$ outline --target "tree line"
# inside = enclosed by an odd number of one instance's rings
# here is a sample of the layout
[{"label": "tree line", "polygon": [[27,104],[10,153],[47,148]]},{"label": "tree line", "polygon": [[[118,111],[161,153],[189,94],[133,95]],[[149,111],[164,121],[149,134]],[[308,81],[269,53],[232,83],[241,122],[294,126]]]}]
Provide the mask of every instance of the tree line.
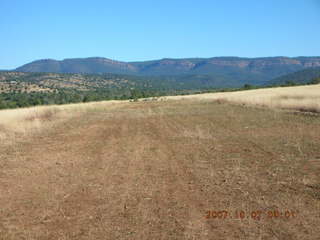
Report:
[{"label": "tree line", "polygon": [[[277,87],[275,86],[265,86],[263,87],[246,84],[240,88],[221,88],[219,89],[213,88],[194,90],[179,90],[166,88],[152,89],[147,88],[137,89],[123,89],[117,90],[103,89],[99,89],[88,91],[82,91],[66,89],[57,89],[51,92],[34,92],[30,93],[15,91],[7,93],[0,93],[0,109],[4,109],[28,107],[40,105],[56,105],[72,103],[82,103],[95,101],[112,100],[136,100],[140,98],[144,98],[174,95],[180,95],[197,94],[215,92],[237,91],[270,87]],[[320,77],[319,77],[313,79],[306,84],[320,84]],[[285,83],[280,86],[293,86],[298,84],[294,82],[288,81]]]}]

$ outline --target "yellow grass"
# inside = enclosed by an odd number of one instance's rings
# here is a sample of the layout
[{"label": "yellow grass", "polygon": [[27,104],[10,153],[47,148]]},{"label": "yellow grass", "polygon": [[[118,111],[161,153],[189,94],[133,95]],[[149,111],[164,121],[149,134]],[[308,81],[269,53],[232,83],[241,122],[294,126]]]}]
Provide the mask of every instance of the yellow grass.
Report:
[{"label": "yellow grass", "polygon": [[32,107],[28,108],[16,109],[0,110],[0,142],[8,144],[22,137],[27,136],[31,134],[35,134],[44,129],[47,129],[58,123],[69,119],[76,116],[80,112],[93,110],[98,109],[103,110],[121,101],[102,101],[100,102],[96,102],[76,104],[61,105],[41,106]]},{"label": "yellow grass", "polygon": [[182,96],[176,96],[164,97],[161,99],[172,100],[190,99],[209,100],[209,99],[216,100],[222,100],[236,103],[252,105],[269,107],[274,108],[279,108],[303,111],[320,112],[320,85],[310,85],[306,86],[284,87],[252,90],[234,92],[212,93],[194,95]]}]

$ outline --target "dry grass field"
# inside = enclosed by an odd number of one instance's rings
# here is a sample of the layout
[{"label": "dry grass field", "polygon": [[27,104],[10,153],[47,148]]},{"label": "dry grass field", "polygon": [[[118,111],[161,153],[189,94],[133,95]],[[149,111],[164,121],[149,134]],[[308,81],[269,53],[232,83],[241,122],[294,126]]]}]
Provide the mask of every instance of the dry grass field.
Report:
[{"label": "dry grass field", "polygon": [[[306,92],[302,94],[294,88],[272,89],[279,92],[271,97],[279,102],[267,98],[267,89],[226,94],[185,97],[183,101],[134,102],[108,102],[0,111],[0,239],[6,240],[21,239],[76,239],[245,239],[318,240],[320,235],[320,119],[318,114],[302,114],[292,111],[255,107],[229,103],[233,101],[246,104],[265,99],[257,104],[292,109],[285,101],[299,103],[297,95],[310,100],[303,108],[313,110],[319,96],[319,86],[302,87]],[[257,99],[257,92],[263,94]]]},{"label": "dry grass field", "polygon": [[186,99],[211,99],[236,103],[253,106],[251,105],[273,108],[278,108],[294,110],[308,112],[320,112],[320,84],[318,85],[310,85],[302,86],[286,87],[270,88],[253,90],[232,92],[218,93],[213,93],[193,95],[183,96],[175,96],[165,97],[165,99],[177,100]]}]

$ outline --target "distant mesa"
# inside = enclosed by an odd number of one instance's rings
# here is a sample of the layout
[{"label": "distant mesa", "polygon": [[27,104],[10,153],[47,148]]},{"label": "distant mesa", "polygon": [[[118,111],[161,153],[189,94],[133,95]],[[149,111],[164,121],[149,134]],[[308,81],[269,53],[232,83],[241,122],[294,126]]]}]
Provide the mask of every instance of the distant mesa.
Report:
[{"label": "distant mesa", "polygon": [[167,58],[158,60],[135,62],[123,62],[100,57],[80,58],[66,59],[59,61],[52,59],[46,59],[34,61],[17,68],[16,71],[25,72],[41,72],[64,73],[74,73],[97,74],[106,73],[148,76],[193,75],[209,75],[220,76],[228,79],[232,78],[235,81],[246,81],[249,83],[260,83],[267,82],[271,80],[285,75],[312,67],[320,67],[320,57],[299,57],[291,58],[290,57],[279,57],[250,58],[230,57],[196,58],[175,59]]}]

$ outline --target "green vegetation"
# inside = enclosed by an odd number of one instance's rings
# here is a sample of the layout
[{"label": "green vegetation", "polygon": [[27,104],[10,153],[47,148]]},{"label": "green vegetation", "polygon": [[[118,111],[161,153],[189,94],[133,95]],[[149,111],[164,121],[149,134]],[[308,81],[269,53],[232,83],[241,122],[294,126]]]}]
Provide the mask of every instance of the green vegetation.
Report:
[{"label": "green vegetation", "polygon": [[224,86],[231,87],[234,83],[231,81],[227,81],[223,78],[204,75],[158,76],[137,76],[114,74],[67,74],[45,73],[2,72],[1,72],[0,73],[0,109],[9,108],[25,107],[37,105],[62,104],[84,102],[107,100],[113,99],[118,100],[134,99],[163,96],[167,95],[188,94],[201,93],[205,91],[217,91],[218,87]]},{"label": "green vegetation", "polygon": [[299,71],[292,73],[286,75],[278,78],[273,79],[273,80],[267,83],[270,85],[281,85],[292,86],[296,85],[317,83],[316,79],[320,79],[320,67],[313,67],[315,68],[310,68]]},{"label": "green vegetation", "polygon": [[203,90],[153,90],[145,88],[137,89],[123,89],[123,91],[112,91],[105,89],[90,91],[80,91],[72,89],[57,89],[52,92],[38,92],[26,93],[20,92],[0,93],[0,109],[15,108],[27,107],[39,105],[44,105],[76,103],[109,100],[131,100],[136,101],[141,98],[147,98],[164,96],[198,94],[205,93],[237,91],[260,88],[255,86],[245,86],[241,88],[201,89]]},{"label": "green vegetation", "polygon": [[317,78],[313,78],[309,83],[310,84],[320,84],[320,77],[315,77]]},{"label": "green vegetation", "polygon": [[261,86],[252,84],[250,81],[241,86],[237,86],[236,82],[220,76],[202,75],[155,76],[138,76],[114,74],[67,74],[43,73],[0,72],[0,109],[26,107],[38,105],[64,104],[108,100],[131,100],[136,101],[140,98],[145,98],[174,95],[200,94],[204,93],[237,91],[278,86],[292,86],[304,84],[316,84],[320,83],[320,68],[313,68],[297,72],[283,77],[281,81],[275,80],[273,84]]}]

